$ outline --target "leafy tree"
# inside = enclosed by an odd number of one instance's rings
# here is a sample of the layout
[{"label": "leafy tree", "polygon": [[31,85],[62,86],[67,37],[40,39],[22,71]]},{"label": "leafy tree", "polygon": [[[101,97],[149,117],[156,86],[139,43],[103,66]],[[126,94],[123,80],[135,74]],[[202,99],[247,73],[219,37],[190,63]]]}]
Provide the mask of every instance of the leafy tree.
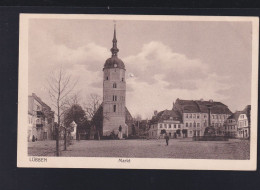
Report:
[{"label": "leafy tree", "polygon": [[69,129],[70,125],[73,121],[77,124],[76,134],[77,136],[77,140],[79,137],[79,131],[86,131],[86,129],[88,122],[86,118],[86,114],[85,112],[80,105],[76,104],[74,104],[67,110],[66,111],[64,116],[64,120],[65,130]]}]

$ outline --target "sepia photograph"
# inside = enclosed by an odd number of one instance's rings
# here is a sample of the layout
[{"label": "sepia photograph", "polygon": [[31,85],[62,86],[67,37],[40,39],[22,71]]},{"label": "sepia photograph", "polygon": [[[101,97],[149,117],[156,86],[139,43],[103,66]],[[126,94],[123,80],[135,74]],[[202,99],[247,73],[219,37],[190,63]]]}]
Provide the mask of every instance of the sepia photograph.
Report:
[{"label": "sepia photograph", "polygon": [[256,170],[257,144],[258,64],[259,19],[255,17],[193,16],[113,15],[41,14],[20,14],[19,49],[18,139],[17,162],[18,167],[90,168],[168,169],[225,170]]}]

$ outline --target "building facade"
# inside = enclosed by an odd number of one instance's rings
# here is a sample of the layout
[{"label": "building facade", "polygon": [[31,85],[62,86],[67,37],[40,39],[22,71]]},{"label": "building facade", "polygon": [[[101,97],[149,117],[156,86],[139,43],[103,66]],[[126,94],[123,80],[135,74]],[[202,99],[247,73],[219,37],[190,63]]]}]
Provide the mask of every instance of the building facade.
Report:
[{"label": "building facade", "polygon": [[248,106],[242,111],[237,111],[228,118],[224,125],[225,132],[224,130],[224,132],[226,136],[236,138],[249,138],[250,136],[250,111],[248,111],[248,108],[252,108]]},{"label": "building facade", "polygon": [[113,46],[111,49],[112,57],[106,60],[103,70],[103,127],[103,136],[110,135],[111,131],[118,131],[122,134],[127,132],[125,121],[125,113],[126,115],[125,108],[126,89],[125,72],[125,66],[122,60],[118,58],[117,54],[119,51],[118,47],[117,49],[116,29],[114,28]]},{"label": "building facade", "polygon": [[173,110],[165,110],[158,113],[155,111],[154,115],[151,120],[150,123],[150,127],[148,133],[149,138],[156,138],[156,139],[165,137],[164,136],[165,132],[169,135],[170,138],[174,138],[187,137],[187,131],[184,127],[182,121],[181,115],[177,112]]},{"label": "building facade", "polygon": [[100,136],[103,138],[109,137],[113,134],[117,135],[117,137],[121,139],[128,136],[131,132],[131,127],[134,123],[133,119],[130,113],[126,107],[126,93],[125,66],[122,60],[118,58],[117,52],[118,54],[119,50],[117,47],[116,28],[114,28],[114,33],[112,42],[112,46],[111,50],[112,56],[106,60],[103,69],[103,101],[102,103],[94,115],[91,122],[92,124],[90,132],[91,134],[91,139],[95,139],[95,136]]},{"label": "building facade", "polygon": [[39,140],[48,140],[53,139],[54,123],[54,113],[48,105],[43,102],[40,98],[33,93],[32,95],[28,96],[28,141]]},{"label": "building facade", "polygon": [[[209,126],[209,118],[210,120],[210,125],[214,127],[216,129],[217,133],[222,134],[224,133],[224,123],[226,120],[232,113],[226,105],[220,102],[215,102],[212,100],[208,101],[200,100],[185,100],[177,99],[173,105],[173,106],[172,110],[177,111],[182,117],[183,125],[185,130],[187,130],[187,135],[188,137],[199,136],[203,136],[204,134],[205,128]],[[210,119],[209,117],[210,114]]]}]

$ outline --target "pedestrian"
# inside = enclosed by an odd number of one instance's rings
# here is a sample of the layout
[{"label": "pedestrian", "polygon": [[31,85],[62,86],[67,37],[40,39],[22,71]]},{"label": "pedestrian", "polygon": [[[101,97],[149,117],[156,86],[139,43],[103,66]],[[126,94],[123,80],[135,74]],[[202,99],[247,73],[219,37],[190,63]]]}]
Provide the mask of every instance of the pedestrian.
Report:
[{"label": "pedestrian", "polygon": [[168,147],[169,141],[169,137],[167,133],[165,133],[166,144]]}]

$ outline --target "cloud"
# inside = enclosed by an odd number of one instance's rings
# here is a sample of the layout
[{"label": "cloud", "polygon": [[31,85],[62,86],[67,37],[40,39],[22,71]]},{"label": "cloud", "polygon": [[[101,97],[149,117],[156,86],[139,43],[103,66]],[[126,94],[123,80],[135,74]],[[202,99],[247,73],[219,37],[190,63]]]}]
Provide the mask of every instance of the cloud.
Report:
[{"label": "cloud", "polygon": [[127,66],[127,71],[134,75],[138,81],[142,82],[146,82],[148,84],[153,84],[158,82],[158,78],[157,80],[155,76],[159,74],[163,76],[159,79],[168,83],[167,88],[192,89],[196,89],[196,84],[195,80],[201,79],[205,79],[207,76],[207,65],[202,63],[199,59],[189,59],[183,54],[173,52],[170,47],[167,46],[160,42],[154,41],[147,44],[144,44],[140,52],[136,55],[129,56],[123,59]]}]

